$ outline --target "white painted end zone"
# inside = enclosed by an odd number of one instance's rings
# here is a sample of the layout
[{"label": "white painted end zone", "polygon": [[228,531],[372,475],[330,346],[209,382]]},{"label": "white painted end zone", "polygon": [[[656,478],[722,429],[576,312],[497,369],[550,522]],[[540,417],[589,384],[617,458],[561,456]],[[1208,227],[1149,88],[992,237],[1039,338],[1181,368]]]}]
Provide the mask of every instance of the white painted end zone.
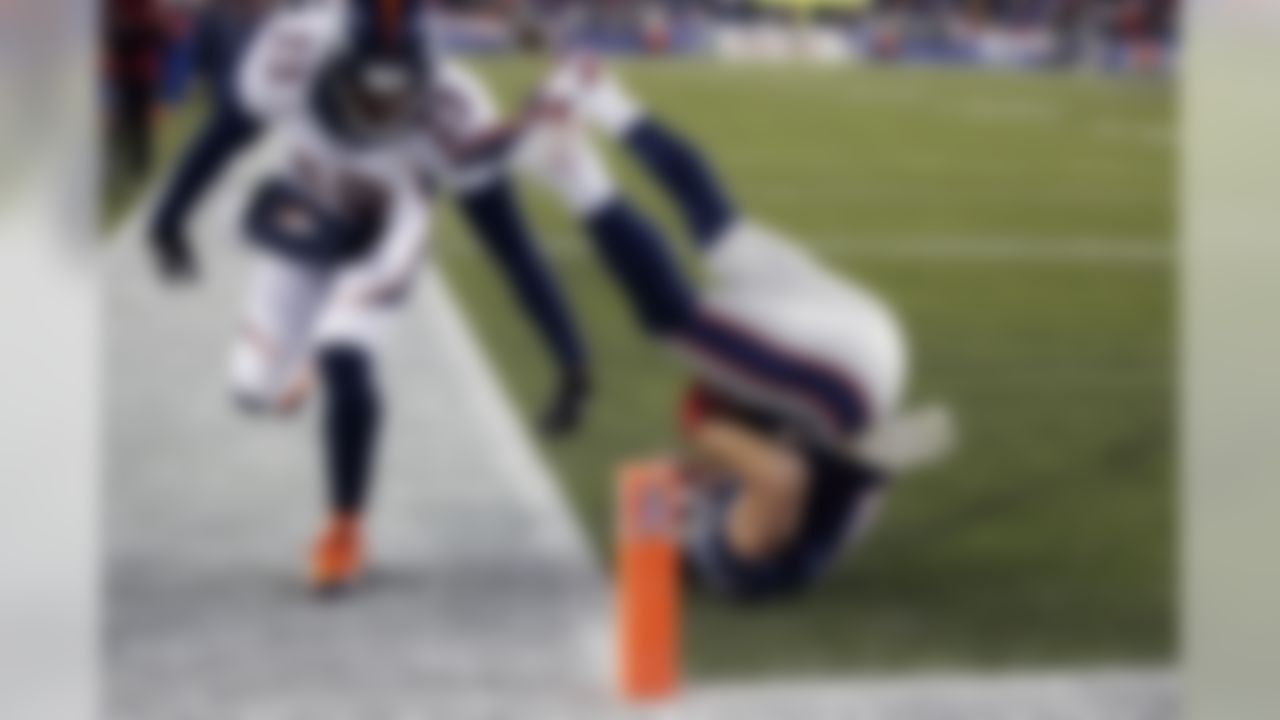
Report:
[{"label": "white painted end zone", "polygon": [[1055,673],[1022,673],[1007,675],[951,675],[891,678],[764,681],[750,685],[710,685],[695,689],[687,699],[688,718],[709,718],[815,720],[823,719],[858,720],[1171,720],[1178,716],[1176,680],[1171,672],[1154,670],[1104,670]]}]

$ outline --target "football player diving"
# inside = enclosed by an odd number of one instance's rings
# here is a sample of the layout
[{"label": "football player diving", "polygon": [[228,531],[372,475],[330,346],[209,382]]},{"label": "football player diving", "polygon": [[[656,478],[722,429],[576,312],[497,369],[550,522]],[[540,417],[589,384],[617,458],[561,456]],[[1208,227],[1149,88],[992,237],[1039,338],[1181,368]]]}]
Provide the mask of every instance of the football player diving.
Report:
[{"label": "football player diving", "polygon": [[[597,60],[572,57],[560,65],[543,87],[517,156],[525,169],[555,192],[582,223],[594,247],[619,284],[646,332],[676,352],[693,377],[677,415],[689,451],[680,463],[684,492],[683,553],[687,570],[700,582],[734,599],[757,600],[788,595],[813,584],[872,522],[893,473],[942,452],[951,438],[944,413],[899,414],[908,376],[908,347],[898,320],[883,302],[859,283],[828,270],[786,237],[742,215],[699,151],[674,129],[651,115]],[[590,125],[617,141],[673,202],[688,229],[709,278],[709,287],[699,293],[685,281],[657,229],[621,195],[583,126]]]}]

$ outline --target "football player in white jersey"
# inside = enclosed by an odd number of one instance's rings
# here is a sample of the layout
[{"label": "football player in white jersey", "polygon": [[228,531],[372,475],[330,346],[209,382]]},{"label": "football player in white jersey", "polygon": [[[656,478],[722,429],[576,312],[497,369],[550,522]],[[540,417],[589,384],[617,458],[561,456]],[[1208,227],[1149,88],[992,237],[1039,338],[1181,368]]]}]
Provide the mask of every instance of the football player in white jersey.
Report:
[{"label": "football player in white jersey", "polygon": [[283,138],[287,167],[264,183],[251,201],[246,226],[256,252],[243,325],[230,357],[232,391],[245,409],[285,414],[300,406],[314,385],[324,388],[323,447],[329,492],[329,519],[311,553],[310,576],[317,590],[341,589],[357,577],[362,565],[361,521],[368,500],[382,416],[377,363],[381,343],[423,260],[433,197],[447,189],[459,194],[466,216],[506,267],[523,303],[535,316],[561,364],[564,380],[546,423],[559,430],[572,425],[586,391],[582,352],[553,285],[549,287],[500,169],[488,163],[486,136],[498,117],[482,86],[464,70],[433,55],[421,1],[335,0],[289,7],[272,16],[259,31],[238,73],[238,99],[245,112]]},{"label": "football player in white jersey", "polygon": [[[540,115],[527,131],[519,156],[526,169],[557,193],[582,222],[649,333],[674,350],[692,372],[693,382],[678,414],[691,452],[685,467],[688,507],[685,555],[690,570],[709,585],[735,598],[762,599],[796,591],[819,579],[850,538],[867,530],[891,472],[942,448],[948,430],[942,417],[895,427],[907,380],[908,348],[899,324],[890,309],[865,287],[828,270],[789,239],[741,215],[697,149],[672,128],[656,119],[594,59],[572,58],[561,65],[542,89]],[[582,125],[591,125],[617,140],[673,201],[688,227],[709,276],[709,288],[697,293],[685,283],[656,229],[621,196]]]},{"label": "football player in white jersey", "polygon": [[[453,168],[438,150],[447,147],[453,159],[473,158],[467,147],[484,144],[499,119],[484,85],[462,65],[437,53],[427,78],[429,95],[421,120],[427,155],[434,156],[425,169],[437,190],[448,189],[474,239],[483,246],[511,289],[513,298],[534,324],[553,360],[558,382],[539,419],[540,430],[553,437],[574,431],[590,395],[588,356],[570,309],[541,255],[538,241],[527,222],[512,180],[503,172],[475,171],[470,161]],[[192,282],[198,275],[199,264],[188,234],[190,215],[230,161],[256,143],[272,116],[262,117],[263,108],[297,108],[321,59],[346,41],[351,17],[375,11],[382,5],[421,26],[428,22],[428,14],[417,12],[418,0],[374,4],[374,0],[315,0],[309,3],[275,4],[286,8],[251,20],[237,28],[243,47],[224,58],[219,73],[217,108],[206,129],[191,141],[173,176],[169,178],[150,223],[150,246],[163,279],[176,283]],[[259,70],[252,92],[243,92],[238,79],[250,54]],[[275,76],[260,72],[269,65],[276,65]],[[259,105],[252,111],[244,106],[250,99]]]},{"label": "football player in white jersey", "polygon": [[423,86],[432,72],[429,54],[411,19],[372,3],[314,3],[282,10],[268,20],[249,49],[238,76],[239,100],[246,113],[281,137],[286,167],[262,184],[251,201],[245,225],[255,253],[242,325],[230,357],[230,383],[242,408],[263,413],[288,413],[300,406],[315,382],[324,389],[322,442],[328,486],[330,518],[315,545],[310,563],[310,579],[318,590],[338,589],[355,578],[363,563],[360,522],[372,478],[383,410],[377,363],[381,343],[420,266],[429,225],[429,209],[406,155],[413,145]]}]

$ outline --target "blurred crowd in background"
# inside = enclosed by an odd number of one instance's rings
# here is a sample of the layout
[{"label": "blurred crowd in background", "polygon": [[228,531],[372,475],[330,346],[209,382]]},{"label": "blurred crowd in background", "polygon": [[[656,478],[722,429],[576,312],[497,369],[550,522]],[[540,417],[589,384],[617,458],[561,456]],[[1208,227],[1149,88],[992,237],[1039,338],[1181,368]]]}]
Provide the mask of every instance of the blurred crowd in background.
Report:
[{"label": "blurred crowd in background", "polygon": [[1030,68],[1088,67],[1107,71],[1161,72],[1170,69],[1177,38],[1177,0],[524,0],[440,0],[452,42],[470,51],[506,52],[519,43],[519,29],[510,22],[512,16],[572,41],[608,52],[703,55],[764,60],[805,58],[830,61],[907,62]]},{"label": "blurred crowd in background", "polygon": [[[1176,60],[1178,0],[432,0],[438,11],[438,41],[458,53],[502,54],[540,45],[569,43],[605,53],[710,57],[736,61],[783,61],[938,64],[967,67],[1036,70],[1083,70],[1113,73],[1167,74]],[[150,130],[156,104],[181,98],[194,77],[207,77],[216,101],[229,90],[230,69],[258,21],[274,4],[307,0],[107,0],[103,31],[104,105],[109,111],[111,166],[144,176],[152,164]]]}]

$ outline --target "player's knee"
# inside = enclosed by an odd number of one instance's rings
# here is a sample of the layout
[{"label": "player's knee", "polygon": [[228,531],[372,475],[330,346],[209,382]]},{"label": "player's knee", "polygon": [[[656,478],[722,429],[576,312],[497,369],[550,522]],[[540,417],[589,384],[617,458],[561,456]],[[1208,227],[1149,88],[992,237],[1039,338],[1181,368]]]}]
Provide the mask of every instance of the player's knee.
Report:
[{"label": "player's knee", "polygon": [[276,391],[271,364],[260,349],[247,342],[239,342],[233,347],[229,361],[228,380],[232,400],[236,406],[248,413],[259,414],[270,412],[275,405]]},{"label": "player's knee", "polygon": [[382,343],[388,327],[387,307],[352,303],[343,303],[326,311],[321,317],[316,330],[315,340],[322,354],[331,351],[350,354],[359,353],[371,359]]}]

